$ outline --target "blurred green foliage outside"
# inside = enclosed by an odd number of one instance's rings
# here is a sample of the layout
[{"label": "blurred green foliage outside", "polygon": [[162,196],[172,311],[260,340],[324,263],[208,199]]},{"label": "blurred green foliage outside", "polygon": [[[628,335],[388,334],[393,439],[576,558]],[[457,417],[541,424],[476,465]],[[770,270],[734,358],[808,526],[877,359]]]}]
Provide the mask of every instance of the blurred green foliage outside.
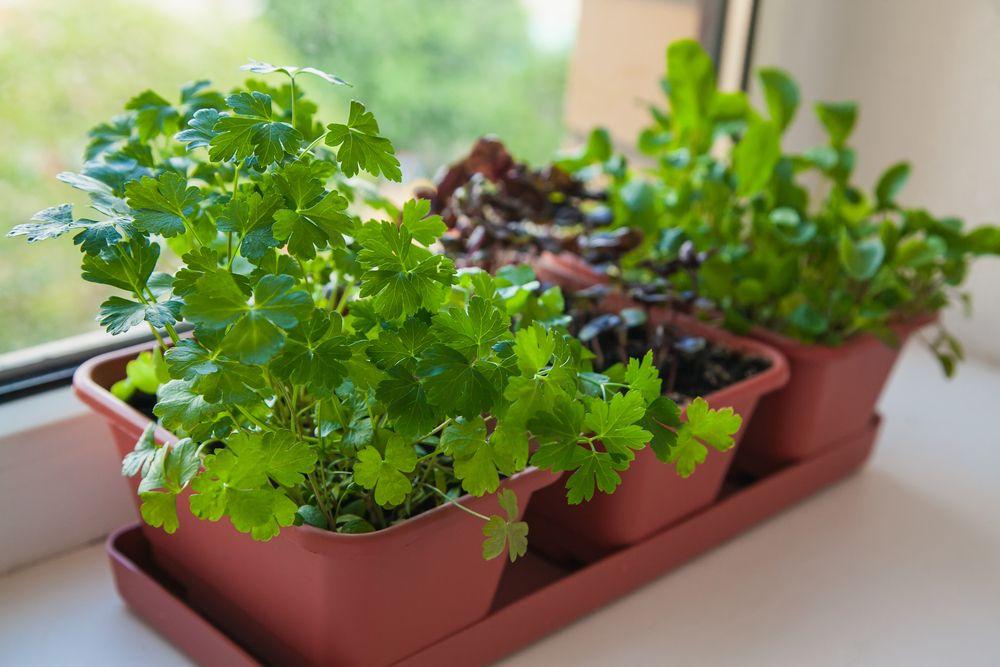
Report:
[{"label": "blurred green foliage outside", "polygon": [[302,0],[274,2],[260,10],[258,3],[233,1],[161,3],[109,0],[96,3],[28,0],[0,5],[0,89],[4,101],[0,136],[0,256],[0,353],[98,329],[94,317],[107,291],[80,279],[79,256],[69,236],[28,248],[22,240],[1,236],[42,208],[64,202],[82,205],[86,199],[55,179],[57,172],[79,170],[88,129],[120,112],[129,98],[147,87],[172,100],[183,83],[207,77],[223,90],[246,77],[238,68],[251,57],[280,64],[310,64],[339,74],[356,85],[345,92],[310,82],[307,90],[325,108],[346,103],[351,95],[368,103],[401,153],[407,178],[430,176],[440,164],[460,154],[480,133],[500,133],[522,157],[539,161],[553,154],[561,137],[561,113],[567,54],[540,52],[529,40],[526,11],[518,0],[395,0],[391,2]]}]

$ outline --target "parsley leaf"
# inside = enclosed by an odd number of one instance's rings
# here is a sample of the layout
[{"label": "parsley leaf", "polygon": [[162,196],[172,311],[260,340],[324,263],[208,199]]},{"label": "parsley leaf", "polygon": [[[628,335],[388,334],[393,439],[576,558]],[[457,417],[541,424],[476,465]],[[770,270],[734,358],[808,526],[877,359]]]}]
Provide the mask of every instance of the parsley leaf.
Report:
[{"label": "parsley leaf", "polygon": [[325,141],[326,145],[338,147],[337,158],[345,175],[354,177],[361,168],[376,177],[382,174],[389,180],[400,182],[402,178],[399,161],[395,156],[394,148],[389,140],[379,135],[379,127],[372,113],[368,111],[362,103],[352,100],[350,106],[347,124],[329,124]]},{"label": "parsley leaf", "polygon": [[426,246],[431,246],[446,230],[447,228],[440,215],[428,215],[430,211],[430,201],[425,199],[411,199],[404,203],[402,211],[402,224],[418,242]]},{"label": "parsley leaf", "polygon": [[301,133],[286,122],[272,120],[271,97],[263,92],[254,91],[237,93],[226,98],[226,102],[235,114],[220,117],[212,129],[217,133],[209,140],[210,159],[214,161],[242,160],[254,155],[260,165],[265,166],[279,161],[287,154],[294,154],[300,147],[302,140]]},{"label": "parsley leaf", "polygon": [[512,564],[517,558],[526,555],[528,543],[527,538],[529,530],[527,523],[517,520],[519,515],[516,494],[509,489],[503,489],[498,497],[498,502],[506,514],[506,518],[496,515],[491,516],[483,528],[484,539],[482,552],[485,559],[492,559],[501,556],[506,546],[509,559]]},{"label": "parsley leaf", "polygon": [[252,364],[264,363],[273,358],[285,343],[283,331],[295,327],[312,309],[312,300],[306,291],[293,289],[296,282],[292,276],[266,275],[254,287],[252,303],[247,298],[228,272],[220,275],[207,275],[197,280],[194,292],[186,297],[184,316],[198,326],[211,330],[221,329],[232,325],[222,340],[222,349],[243,363]]},{"label": "parsley leaf", "polygon": [[451,260],[439,255],[433,255],[427,250],[412,243],[413,237],[407,230],[387,221],[369,221],[358,229],[358,240],[362,248],[357,259],[365,271],[361,279],[361,297],[371,296],[376,312],[388,319],[412,315],[422,308],[435,312],[444,297],[444,289],[454,282],[454,269]]},{"label": "parsley leaf", "polygon": [[610,401],[592,399],[583,421],[584,428],[593,432],[595,439],[599,440],[615,460],[631,461],[634,457],[632,450],[642,449],[649,441],[652,435],[636,423],[643,418],[645,411],[645,404],[642,393],[636,390],[631,390],[624,394],[615,394]]},{"label": "parsley leaf", "polygon": [[126,187],[126,193],[129,206],[135,209],[135,225],[140,231],[170,237],[185,233],[186,223],[202,195],[197,187],[188,186],[185,178],[174,172],[165,172],[156,178],[148,177],[129,183]]},{"label": "parsley leaf", "polygon": [[401,504],[412,488],[410,480],[403,473],[412,472],[416,465],[416,455],[412,447],[401,436],[395,435],[388,440],[384,459],[376,448],[369,446],[358,452],[354,469],[355,481],[366,489],[375,489],[375,501],[383,506],[390,507]]}]

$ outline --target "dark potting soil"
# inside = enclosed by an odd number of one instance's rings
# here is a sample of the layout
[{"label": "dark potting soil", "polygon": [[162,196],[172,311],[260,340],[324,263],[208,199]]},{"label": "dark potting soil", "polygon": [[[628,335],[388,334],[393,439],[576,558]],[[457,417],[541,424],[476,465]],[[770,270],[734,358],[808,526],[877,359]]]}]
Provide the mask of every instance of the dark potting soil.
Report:
[{"label": "dark potting soil", "polygon": [[617,363],[627,363],[628,358],[643,358],[651,349],[662,379],[664,392],[674,400],[683,401],[699,396],[704,396],[751,377],[767,369],[771,364],[765,359],[747,355],[710,341],[704,337],[687,335],[669,326],[654,327],[646,321],[629,320],[627,315],[608,313],[589,319],[577,315],[574,321],[584,323],[573,331],[584,340],[584,345],[595,353],[594,367],[597,372],[601,372]]},{"label": "dark potting soil", "polygon": [[128,399],[127,403],[132,407],[154,421],[158,418],[153,414],[153,409],[156,403],[156,396],[154,395],[145,393],[141,391],[137,391]]}]

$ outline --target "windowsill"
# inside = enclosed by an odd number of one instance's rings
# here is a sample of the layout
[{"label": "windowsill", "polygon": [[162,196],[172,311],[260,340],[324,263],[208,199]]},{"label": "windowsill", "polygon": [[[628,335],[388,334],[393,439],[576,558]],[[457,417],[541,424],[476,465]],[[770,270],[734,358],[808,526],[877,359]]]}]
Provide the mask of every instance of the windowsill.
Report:
[{"label": "windowsill", "polygon": [[[1000,533],[993,508],[1000,506],[1000,453],[991,421],[1000,384],[1000,370],[970,361],[949,386],[923,348],[910,346],[881,406],[887,419],[874,458],[861,473],[593,615],[511,657],[508,664],[651,664],[669,656],[674,663],[721,664],[997,663],[1000,659],[994,624],[1000,613],[1000,592],[996,588]],[[22,664],[178,665],[186,660],[154,632],[127,611],[115,593],[102,545],[92,545],[0,577],[0,663]]]}]

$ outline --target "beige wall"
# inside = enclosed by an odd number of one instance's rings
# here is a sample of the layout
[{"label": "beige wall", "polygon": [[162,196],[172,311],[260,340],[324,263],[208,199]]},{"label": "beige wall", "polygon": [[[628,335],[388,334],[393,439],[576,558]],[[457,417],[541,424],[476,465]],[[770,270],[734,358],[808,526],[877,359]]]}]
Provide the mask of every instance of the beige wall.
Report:
[{"label": "beige wall", "polygon": [[[926,207],[938,214],[956,214],[971,223],[1000,222],[1000,19],[1000,3],[988,0],[761,0],[753,63],[784,67],[797,78],[807,103],[820,99],[856,99],[862,108],[853,143],[858,150],[858,174],[862,183],[871,185],[885,166],[899,159],[909,159],[915,167],[901,201]],[[946,320],[971,353],[1000,364],[1000,261],[989,259],[977,264],[969,282],[974,299],[974,318],[968,321],[958,312],[948,314]],[[810,108],[802,108],[788,139],[791,148],[803,148],[819,141],[821,135]]]},{"label": "beige wall", "polygon": [[606,126],[623,148],[633,142],[640,129],[648,124],[648,105],[652,102],[663,105],[663,96],[658,84],[664,73],[666,44],[675,39],[698,36],[701,15],[697,0],[583,0],[577,42],[572,59],[568,84],[565,115],[568,129],[578,138],[595,126]]}]

